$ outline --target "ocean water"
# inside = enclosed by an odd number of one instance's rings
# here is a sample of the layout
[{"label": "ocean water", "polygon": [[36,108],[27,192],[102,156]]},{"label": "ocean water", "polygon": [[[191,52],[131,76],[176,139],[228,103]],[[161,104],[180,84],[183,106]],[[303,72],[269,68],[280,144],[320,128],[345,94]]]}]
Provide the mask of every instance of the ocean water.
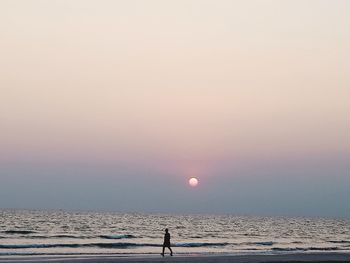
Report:
[{"label": "ocean water", "polygon": [[72,212],[56,211],[20,211],[0,210],[0,256],[9,255],[60,255],[91,254],[160,254],[165,227],[170,229],[174,254],[215,253],[244,254],[268,253],[272,254],[296,252],[337,251],[341,252],[350,251],[350,219],[295,218],[281,217],[264,217],[221,215],[181,215],[159,214],[125,213]]}]

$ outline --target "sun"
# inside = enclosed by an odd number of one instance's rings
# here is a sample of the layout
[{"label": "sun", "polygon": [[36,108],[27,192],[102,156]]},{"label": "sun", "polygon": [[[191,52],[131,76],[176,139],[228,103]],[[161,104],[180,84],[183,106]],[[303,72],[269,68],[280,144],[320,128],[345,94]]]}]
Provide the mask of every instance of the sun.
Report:
[{"label": "sun", "polygon": [[192,187],[196,187],[197,186],[199,182],[197,178],[193,177],[189,179],[189,185]]}]

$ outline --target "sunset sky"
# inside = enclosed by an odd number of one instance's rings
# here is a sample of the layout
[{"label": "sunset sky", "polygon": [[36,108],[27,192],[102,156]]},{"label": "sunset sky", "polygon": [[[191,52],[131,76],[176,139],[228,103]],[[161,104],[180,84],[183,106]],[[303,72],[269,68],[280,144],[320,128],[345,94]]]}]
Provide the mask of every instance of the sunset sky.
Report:
[{"label": "sunset sky", "polygon": [[[193,213],[223,213],[269,215],[350,216],[350,0],[273,0],[210,1],[204,0],[92,1],[88,0],[34,1],[0,0],[0,208],[32,208]],[[191,188],[188,184],[189,177],[198,177],[199,185]]]}]

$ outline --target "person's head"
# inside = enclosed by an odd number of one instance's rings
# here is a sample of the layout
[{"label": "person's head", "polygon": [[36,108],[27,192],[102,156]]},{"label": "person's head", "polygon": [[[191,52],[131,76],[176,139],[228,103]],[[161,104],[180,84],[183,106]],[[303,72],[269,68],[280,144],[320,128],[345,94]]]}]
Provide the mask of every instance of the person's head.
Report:
[{"label": "person's head", "polygon": [[168,228],[167,229],[166,227],[165,232],[168,233]]}]

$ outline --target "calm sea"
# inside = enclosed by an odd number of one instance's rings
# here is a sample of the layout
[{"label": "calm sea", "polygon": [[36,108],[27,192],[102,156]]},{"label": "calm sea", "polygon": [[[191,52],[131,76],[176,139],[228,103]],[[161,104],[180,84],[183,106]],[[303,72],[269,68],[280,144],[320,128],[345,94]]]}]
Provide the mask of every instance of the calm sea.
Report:
[{"label": "calm sea", "polygon": [[171,234],[174,253],[229,253],[233,254],[256,253],[277,253],[317,251],[350,251],[350,219],[295,218],[281,217],[262,217],[219,215],[182,215],[127,213],[66,212],[62,211],[16,211],[2,210],[0,214],[0,255],[43,255],[52,254],[56,255],[69,254],[160,254],[164,229],[168,227]]}]

